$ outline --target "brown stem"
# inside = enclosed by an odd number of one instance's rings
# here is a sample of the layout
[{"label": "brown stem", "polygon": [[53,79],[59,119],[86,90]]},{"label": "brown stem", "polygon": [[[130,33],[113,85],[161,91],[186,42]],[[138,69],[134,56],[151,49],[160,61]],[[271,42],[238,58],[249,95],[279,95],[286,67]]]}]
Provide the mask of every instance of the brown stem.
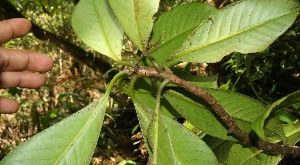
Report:
[{"label": "brown stem", "polygon": [[146,67],[142,66],[138,68],[129,68],[125,71],[129,74],[136,74],[139,76],[145,76],[158,78],[168,80],[172,83],[184,88],[186,90],[201,98],[207,102],[211,106],[215,112],[222,120],[228,128],[228,132],[234,135],[237,139],[241,140],[244,144],[248,144],[258,148],[258,149],[266,151],[273,154],[291,155],[296,156],[300,156],[300,148],[295,146],[291,147],[289,146],[276,144],[267,142],[260,139],[256,137],[254,137],[240,129],[233,119],[223,108],[215,98],[204,90],[195,85],[176,76],[176,75],[165,72],[158,73],[154,68]]}]

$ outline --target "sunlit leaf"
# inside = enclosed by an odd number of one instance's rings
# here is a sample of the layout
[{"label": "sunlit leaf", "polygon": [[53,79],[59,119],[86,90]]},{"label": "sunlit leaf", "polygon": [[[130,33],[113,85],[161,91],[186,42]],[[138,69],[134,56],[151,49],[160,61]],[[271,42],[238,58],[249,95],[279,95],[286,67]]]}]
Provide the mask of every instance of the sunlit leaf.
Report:
[{"label": "sunlit leaf", "polygon": [[246,164],[257,165],[274,165],[279,163],[279,161],[283,158],[279,155],[268,155],[264,153],[256,148],[252,147],[245,147],[239,144],[234,144],[230,151],[228,158],[227,164],[230,165],[242,165]]},{"label": "sunlit leaf", "polygon": [[10,164],[30,165],[39,164],[89,164],[95,148],[100,133],[108,99],[109,94],[108,92],[99,99],[76,113],[36,135],[26,142],[17,147],[17,148],[8,154],[0,163],[1,165]]},{"label": "sunlit leaf", "polygon": [[150,34],[152,30],[153,24],[153,15],[157,12],[159,4],[159,0],[125,0],[121,1],[117,0],[109,0],[109,2],[115,14],[123,28],[126,33],[132,42],[142,51],[146,48]]},{"label": "sunlit leaf", "polygon": [[190,3],[178,6],[166,12],[160,16],[154,24],[153,29],[153,35],[151,41],[154,45],[155,49],[151,50],[150,54],[154,57],[159,64],[162,64],[175,50],[179,49],[181,45],[188,35],[192,33],[192,32],[198,25],[209,17],[213,12],[218,10],[212,6],[211,6],[206,3]]},{"label": "sunlit leaf", "polygon": [[266,137],[263,129],[265,124],[265,121],[269,116],[271,112],[282,108],[293,104],[298,103],[300,102],[300,91],[297,91],[289,95],[278,100],[271,105],[269,107],[260,117],[256,119],[256,120],[252,125],[253,130],[254,130],[259,137],[263,139],[266,139]]},{"label": "sunlit leaf", "polygon": [[198,27],[184,42],[181,48],[174,53],[168,60],[173,61],[202,62],[210,62],[210,63],[219,61],[226,55],[233,52],[248,53],[260,52],[267,48],[276,39],[292,25],[298,15],[299,3],[295,0],[243,0],[232,4],[215,13]]},{"label": "sunlit leaf", "polygon": [[112,10],[109,5],[108,0],[80,0],[75,9],[72,16],[72,26],[75,32],[83,42],[95,50],[103,54],[112,58],[116,61],[121,61],[121,51],[122,47],[123,31],[116,18]]}]

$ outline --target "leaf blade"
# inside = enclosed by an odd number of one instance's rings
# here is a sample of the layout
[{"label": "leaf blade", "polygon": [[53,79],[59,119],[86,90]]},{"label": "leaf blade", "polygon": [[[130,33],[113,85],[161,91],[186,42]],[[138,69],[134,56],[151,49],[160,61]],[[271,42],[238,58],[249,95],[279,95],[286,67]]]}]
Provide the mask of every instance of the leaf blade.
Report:
[{"label": "leaf blade", "polygon": [[199,24],[205,20],[213,13],[217,11],[216,7],[211,6],[206,3],[190,3],[178,6],[168,11],[160,16],[155,22],[153,28],[153,34],[151,38],[151,43],[157,46],[149,52],[159,64],[163,64],[167,59],[175,50],[179,49],[181,45],[188,35],[190,35],[193,31]]},{"label": "leaf blade", "polygon": [[77,5],[73,13],[72,18],[72,26],[75,32],[83,42],[98,52],[103,54],[112,58],[116,61],[121,61],[121,54],[123,34],[123,30],[119,24],[107,1],[108,0],[81,0]]},{"label": "leaf blade", "polygon": [[153,131],[155,131],[153,126],[150,122],[148,133],[148,137],[149,141],[157,140],[158,142],[157,155],[151,155],[157,157],[153,160],[157,160],[156,164],[214,164],[218,164],[218,161],[211,149],[207,145],[204,141],[185,127],[172,119],[163,115],[159,115],[158,124],[158,139],[153,139]]},{"label": "leaf blade", "polygon": [[300,90],[297,91],[282,98],[278,100],[271,105],[269,107],[265,112],[252,123],[252,127],[255,132],[260,138],[265,139],[266,139],[265,133],[263,128],[265,124],[266,119],[268,118],[272,111],[280,109],[289,105],[295,104],[300,102]]},{"label": "leaf blade", "polygon": [[278,164],[282,157],[281,155],[270,155],[266,154],[254,147],[247,147],[243,146],[240,144],[234,144],[231,148],[229,154],[227,162],[228,165],[241,165],[245,164],[258,165],[264,164],[265,165],[271,165]]},{"label": "leaf blade", "polygon": [[221,60],[221,58],[233,52],[250,53],[258,52],[264,50],[270,44],[289,27],[292,25],[298,14],[296,7],[300,4],[294,0],[290,0],[286,2],[281,0],[268,0],[264,1],[256,0],[246,0],[234,3],[214,14],[196,29],[183,44],[181,48],[172,55],[169,60],[174,61],[203,62],[217,62]]},{"label": "leaf blade", "polygon": [[[108,99],[109,93],[107,93],[96,101],[74,114],[51,127],[38,134],[28,141],[19,146],[14,150],[7,155],[0,163],[1,164],[20,164],[24,165],[37,164],[64,164],[68,163],[75,164],[88,164],[92,155],[98,139],[100,132],[105,111],[106,103]],[[70,128],[71,126],[76,128]],[[78,147],[80,146],[86,146],[84,147]]]},{"label": "leaf blade", "polygon": [[127,0],[123,1],[109,0],[109,2],[115,14],[123,28],[125,32],[131,40],[141,51],[145,50],[153,25],[153,21],[152,19],[153,15],[157,12],[159,4],[159,0]]}]

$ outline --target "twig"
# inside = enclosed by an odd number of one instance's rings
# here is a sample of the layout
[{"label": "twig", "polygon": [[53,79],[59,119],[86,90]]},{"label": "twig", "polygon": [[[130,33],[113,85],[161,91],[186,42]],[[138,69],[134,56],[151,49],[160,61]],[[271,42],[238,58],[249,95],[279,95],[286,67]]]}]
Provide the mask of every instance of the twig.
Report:
[{"label": "twig", "polygon": [[295,146],[289,147],[291,146],[282,145],[271,143],[264,141],[245,132],[239,128],[232,117],[228,114],[214,97],[210,94],[204,90],[195,85],[176,76],[176,75],[165,72],[161,72],[159,73],[153,68],[141,66],[137,69],[139,70],[134,70],[134,68],[127,68],[126,72],[129,74],[133,72],[139,76],[145,76],[158,78],[168,80],[172,83],[184,88],[186,90],[201,98],[207,102],[226,125],[228,128],[228,132],[234,135],[238,139],[242,141],[245,144],[251,145],[258,148],[258,149],[266,151],[273,154],[291,155],[296,156],[300,156],[300,147]]}]

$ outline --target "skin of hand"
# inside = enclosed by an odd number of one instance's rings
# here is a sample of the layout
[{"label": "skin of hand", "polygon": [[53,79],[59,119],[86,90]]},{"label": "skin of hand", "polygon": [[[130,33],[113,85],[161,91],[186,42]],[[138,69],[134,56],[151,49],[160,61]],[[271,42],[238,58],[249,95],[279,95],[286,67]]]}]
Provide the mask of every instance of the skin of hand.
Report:
[{"label": "skin of hand", "polygon": [[[0,22],[0,88],[4,89],[16,87],[29,88],[39,88],[46,82],[46,76],[31,72],[46,72],[52,69],[54,63],[52,59],[47,56],[34,51],[24,50],[9,49],[1,47],[1,45],[10,40],[14,38],[20,37],[28,33],[31,29],[31,22],[25,19],[21,18],[17,18],[1,21]],[[19,105],[17,101],[5,98],[0,96],[0,114],[6,114],[15,113],[19,109]]]}]

